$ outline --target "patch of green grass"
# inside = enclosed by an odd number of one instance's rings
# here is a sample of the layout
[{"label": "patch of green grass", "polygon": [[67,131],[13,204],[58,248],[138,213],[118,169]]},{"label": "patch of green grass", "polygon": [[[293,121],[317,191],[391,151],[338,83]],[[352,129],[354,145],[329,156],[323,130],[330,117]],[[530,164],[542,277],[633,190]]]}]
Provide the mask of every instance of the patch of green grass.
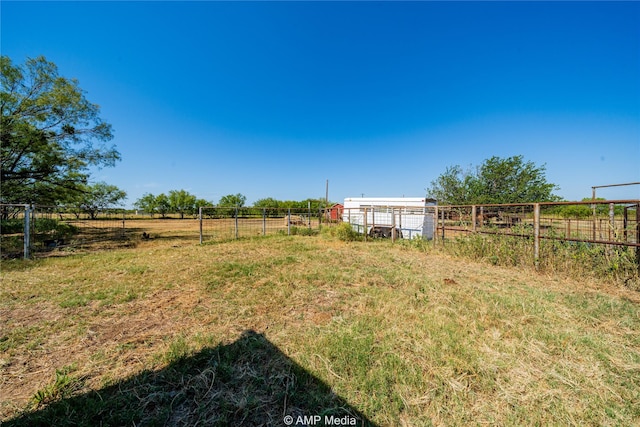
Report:
[{"label": "patch of green grass", "polygon": [[191,354],[191,350],[190,346],[185,337],[180,336],[172,340],[167,351],[164,356],[165,362],[170,363],[178,361],[185,358]]},{"label": "patch of green grass", "polygon": [[32,400],[33,404],[36,408],[51,403],[69,396],[75,391],[80,389],[82,386],[82,380],[71,375],[77,368],[75,365],[69,365],[60,369],[56,369],[55,374],[55,380],[43,388],[40,389],[33,395]]},{"label": "patch of green grass", "polygon": [[63,308],[67,308],[82,307],[87,305],[90,299],[83,295],[71,295],[68,299],[61,301],[59,305]]},{"label": "patch of green grass", "polygon": [[48,327],[53,325],[44,323],[43,325],[13,325],[5,331],[5,333],[0,340],[0,352],[8,352],[11,350],[17,350],[24,346],[27,350],[31,350],[41,345],[43,341],[43,336],[47,334],[50,330]]}]

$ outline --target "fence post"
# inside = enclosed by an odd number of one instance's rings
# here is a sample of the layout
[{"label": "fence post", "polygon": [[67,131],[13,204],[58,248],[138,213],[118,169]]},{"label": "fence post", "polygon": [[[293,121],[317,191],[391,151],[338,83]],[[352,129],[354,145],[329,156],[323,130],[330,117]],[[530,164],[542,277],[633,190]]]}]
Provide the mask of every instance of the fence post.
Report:
[{"label": "fence post", "polygon": [[239,237],[239,223],[238,225],[239,218],[238,220],[239,210],[237,205],[235,208],[235,239],[238,239]]},{"label": "fence post", "polygon": [[396,229],[395,212],[395,208],[392,207],[391,209],[392,225],[392,231],[391,235],[392,239],[392,243],[394,243],[396,239]]},{"label": "fence post", "polygon": [[475,232],[477,224],[476,225],[477,219],[477,209],[476,205],[472,205],[472,210],[471,214],[472,218],[471,217],[472,223],[472,231]]},{"label": "fence post", "polygon": [[24,222],[24,259],[30,259],[31,237],[31,226],[30,222],[31,216],[31,205],[25,205]]},{"label": "fence post", "polygon": [[597,208],[595,203],[596,197],[596,191],[595,187],[592,187],[592,199],[594,203],[592,204],[591,204],[593,215],[592,236],[592,240],[596,240],[596,226],[597,212]]},{"label": "fence post", "polygon": [[[373,207],[371,208],[372,218],[372,222],[371,226],[374,231],[376,226],[375,213],[375,207]],[[375,230],[374,233],[375,235]]]},{"label": "fence post", "polygon": [[365,243],[367,241],[368,217],[368,208],[365,207],[364,210],[364,217],[363,226],[364,228],[363,230],[364,238]]},{"label": "fence post", "polygon": [[288,208],[287,219],[287,235],[291,235],[291,208]]},{"label": "fence post", "polygon": [[[635,209],[636,207],[636,240],[636,244],[640,243],[640,203],[637,203]],[[638,269],[639,274],[640,272],[640,246],[636,246],[636,262]]]},{"label": "fence post", "polygon": [[199,243],[202,244],[203,242],[203,226],[202,209],[202,205],[201,207],[200,205],[198,214],[199,220]]},{"label": "fence post", "polygon": [[609,240],[611,241],[611,234],[613,231],[613,237],[614,239],[618,237],[616,232],[615,221],[614,204],[610,202],[609,207],[610,228],[609,235]]},{"label": "fence post", "polygon": [[534,207],[534,264],[536,269],[538,269],[539,265],[540,238],[540,204],[535,202]]},{"label": "fence post", "polygon": [[436,205],[434,211],[434,222],[433,220],[434,228],[433,230],[434,232],[433,236],[434,246],[436,245],[439,239],[438,238],[438,227],[439,213],[439,209],[438,205]]},{"label": "fence post", "polygon": [[263,236],[266,236],[266,208],[263,208]]},{"label": "fence post", "polygon": [[308,228],[311,229],[311,203],[309,200],[308,205]]}]

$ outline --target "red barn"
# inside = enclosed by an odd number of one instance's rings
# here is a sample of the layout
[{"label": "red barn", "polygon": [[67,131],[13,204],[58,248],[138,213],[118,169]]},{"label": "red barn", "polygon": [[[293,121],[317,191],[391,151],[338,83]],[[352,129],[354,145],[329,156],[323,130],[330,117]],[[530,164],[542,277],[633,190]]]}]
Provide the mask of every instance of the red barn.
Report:
[{"label": "red barn", "polygon": [[337,222],[342,220],[342,216],[344,211],[344,206],[338,203],[333,205],[325,210],[325,216],[326,220],[334,222]]}]

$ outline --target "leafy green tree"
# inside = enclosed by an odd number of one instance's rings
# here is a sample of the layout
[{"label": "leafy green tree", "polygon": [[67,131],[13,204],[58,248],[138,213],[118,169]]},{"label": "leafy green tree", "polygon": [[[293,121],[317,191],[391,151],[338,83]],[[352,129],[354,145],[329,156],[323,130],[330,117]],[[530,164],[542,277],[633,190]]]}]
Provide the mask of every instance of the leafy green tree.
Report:
[{"label": "leafy green tree", "polygon": [[185,214],[191,214],[193,213],[196,201],[196,196],[193,195],[184,190],[171,190],[168,196],[170,207],[172,211],[180,214],[181,219],[183,219]]},{"label": "leafy green tree", "polygon": [[262,215],[263,211],[266,213],[267,217],[276,217],[280,214],[278,210],[281,206],[282,202],[271,197],[260,199],[254,203],[254,215]]},{"label": "leafy green tree", "polygon": [[254,207],[259,208],[265,208],[270,209],[277,208],[279,207],[281,202],[273,198],[269,197],[267,198],[257,200],[254,204]]},{"label": "leafy green tree", "polygon": [[133,206],[137,209],[141,210],[150,214],[151,217],[153,217],[157,210],[158,206],[158,202],[157,197],[150,193],[146,193],[135,202]]},{"label": "leafy green tree", "polygon": [[221,207],[243,207],[246,202],[246,197],[238,192],[236,195],[232,194],[224,196],[221,198],[218,204]]},{"label": "leafy green tree", "polygon": [[[240,193],[223,196],[219,201],[218,206],[224,208],[229,208],[220,211],[221,214],[227,216],[235,217],[237,209],[241,208],[245,205],[246,201],[246,197]],[[244,213],[240,212],[240,216]]]},{"label": "leafy green tree", "polygon": [[427,196],[435,199],[442,204],[449,204],[453,205],[470,203],[468,194],[472,178],[469,172],[465,172],[459,165],[454,165],[446,168],[445,172],[439,176],[436,180],[432,182],[429,190]]},{"label": "leafy green tree", "polygon": [[203,207],[211,206],[215,205],[211,202],[207,201],[208,200],[198,198],[198,199],[195,200],[194,209],[194,214],[196,214],[198,213],[200,208]]},{"label": "leafy green tree", "polygon": [[167,213],[171,210],[171,204],[168,197],[163,192],[156,197],[156,211],[160,214],[162,218],[165,218]]},{"label": "leafy green tree", "polygon": [[531,162],[525,162],[522,156],[514,156],[505,159],[495,156],[487,160],[473,172],[464,170],[459,166],[448,167],[442,175],[432,182],[430,187],[427,191],[427,196],[434,198],[441,204],[490,204],[539,202],[560,200],[553,192],[559,187],[546,181],[544,166],[539,167]]},{"label": "leafy green tree", "polygon": [[77,80],[60,77],[56,65],[42,57],[26,60],[24,66],[14,66],[8,56],[0,56],[1,85],[0,100],[1,119],[0,126],[0,202],[32,202],[50,204],[70,201],[75,193],[82,193],[88,178],[88,171],[91,166],[113,166],[121,157],[114,147],[105,145],[113,137],[111,126],[99,117],[99,106],[88,101]]},{"label": "leafy green tree", "polygon": [[93,185],[85,185],[80,197],[79,195],[79,208],[90,216],[91,219],[95,219],[99,211],[118,205],[122,201],[126,198],[126,192],[113,185],[110,185],[103,182],[100,182]]}]

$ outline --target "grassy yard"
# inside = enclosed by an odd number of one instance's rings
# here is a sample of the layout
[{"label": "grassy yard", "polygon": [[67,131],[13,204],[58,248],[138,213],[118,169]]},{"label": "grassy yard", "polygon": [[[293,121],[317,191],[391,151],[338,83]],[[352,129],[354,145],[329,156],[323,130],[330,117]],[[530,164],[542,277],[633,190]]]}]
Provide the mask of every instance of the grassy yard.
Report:
[{"label": "grassy yard", "polygon": [[285,416],[312,426],[312,415],[379,426],[416,425],[632,425],[640,422],[640,293],[608,283],[541,275],[525,269],[490,266],[390,242],[344,242],[323,236],[275,236],[202,245],[171,238],[142,241],[135,247],[30,261],[2,261],[0,298],[0,425],[285,425]]}]

